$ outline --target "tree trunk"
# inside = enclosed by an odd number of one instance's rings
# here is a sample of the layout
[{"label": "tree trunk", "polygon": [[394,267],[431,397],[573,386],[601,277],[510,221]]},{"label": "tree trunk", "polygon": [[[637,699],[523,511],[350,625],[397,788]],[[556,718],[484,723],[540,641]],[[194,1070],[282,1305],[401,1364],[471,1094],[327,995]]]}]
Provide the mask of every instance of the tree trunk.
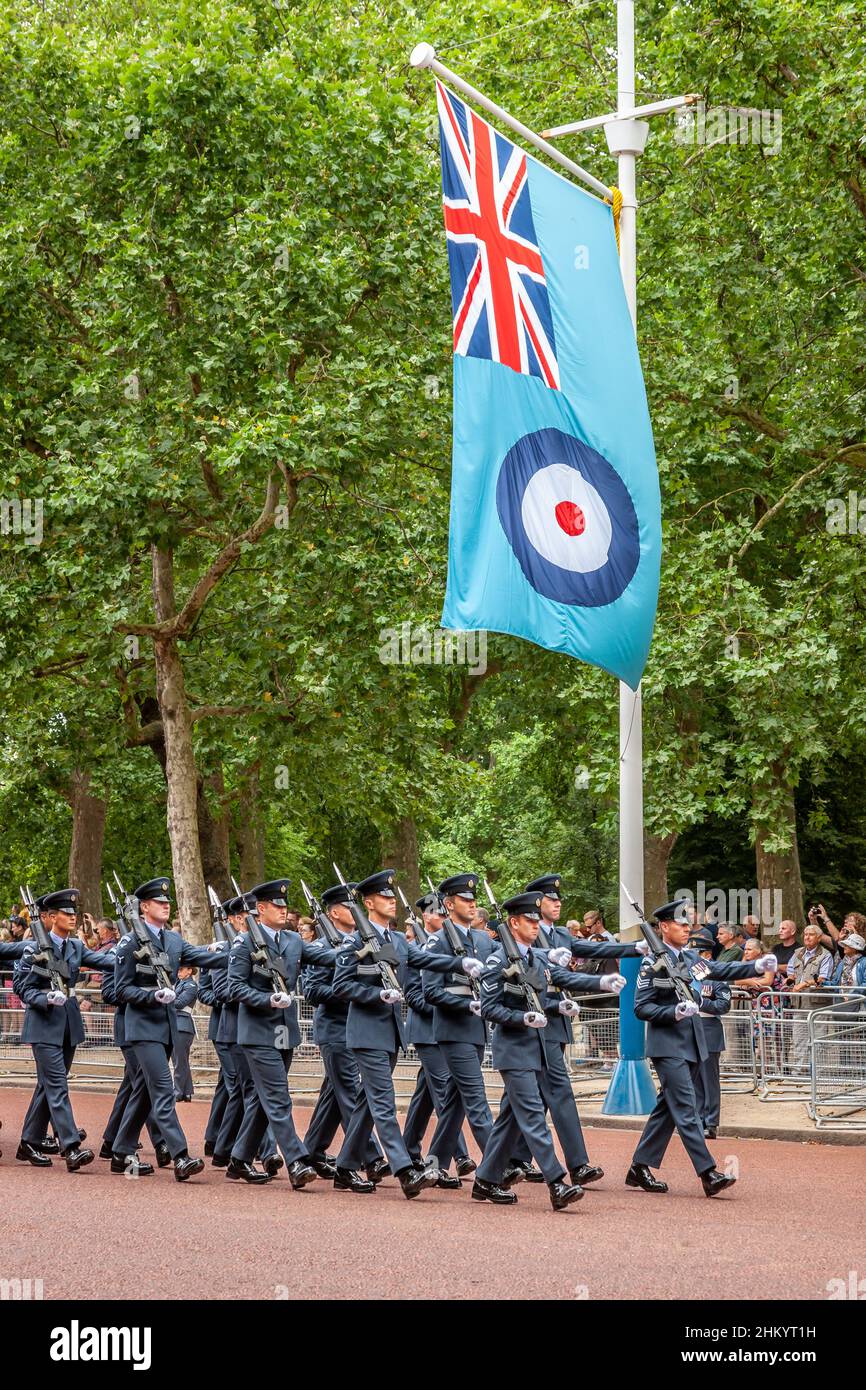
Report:
[{"label": "tree trunk", "polygon": [[198,785],[198,827],[203,871],[206,884],[212,885],[222,900],[227,898],[231,891],[229,853],[229,815],[225,800],[225,791],[223,774],[221,766]]},{"label": "tree trunk", "polygon": [[72,835],[68,869],[69,885],[79,888],[81,894],[80,903],[82,911],[91,913],[97,919],[103,917],[102,892],[102,863],[107,802],[90,791],[90,773],[78,769],[72,775],[70,797],[73,816]]},{"label": "tree trunk", "polygon": [[406,815],[398,822],[390,836],[385,838],[383,844],[383,854],[385,865],[395,869],[406,896],[413,905],[420,895],[420,878],[419,871],[417,833],[414,820]]},{"label": "tree trunk", "polygon": [[[753,789],[753,821],[755,825],[755,844],[757,883],[760,896],[760,916],[762,924],[771,924],[776,930],[781,919],[792,919],[801,931],[805,924],[804,904],[798,845],[794,791],[786,779],[782,765],[774,764],[772,771],[775,796],[767,797],[765,787]],[[790,848],[780,851],[767,851],[764,846],[767,839],[778,837],[781,831],[788,840]],[[777,822],[771,826],[765,823],[765,810],[768,800],[779,806]]]},{"label": "tree trunk", "polygon": [[[190,942],[203,944],[211,939],[211,922],[204,881],[198,832],[198,779],[193,746],[191,716],[185,689],[184,673],[177,641],[172,638],[155,638],[154,643],[157,693],[165,740],[167,793],[167,825],[170,842],[177,907],[182,928]],[[175,616],[172,551],[152,548],[154,602],[157,619],[162,622]]]},{"label": "tree trunk", "polygon": [[645,863],[644,886],[645,902],[641,904],[647,914],[651,914],[655,908],[669,902],[668,875],[669,859],[678,838],[678,832],[672,832],[665,836],[658,836],[645,831],[644,838],[644,849]]},{"label": "tree trunk", "polygon": [[236,812],[236,821],[234,835],[238,859],[238,876],[241,887],[245,889],[263,881],[265,860],[264,829],[260,797],[259,776],[260,766],[257,761],[249,767],[239,788]]}]

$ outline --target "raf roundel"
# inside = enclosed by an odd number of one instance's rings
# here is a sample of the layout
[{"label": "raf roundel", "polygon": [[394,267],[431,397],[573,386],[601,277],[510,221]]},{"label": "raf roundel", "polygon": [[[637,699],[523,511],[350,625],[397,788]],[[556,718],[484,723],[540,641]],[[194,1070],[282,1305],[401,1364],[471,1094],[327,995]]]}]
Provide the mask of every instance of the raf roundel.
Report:
[{"label": "raf roundel", "polygon": [[576,438],[552,427],[522,436],[506,454],[497,480],[496,501],[500,520],[511,547],[529,584],[544,597],[569,605],[595,607],[613,603],[630,584],[640,560],[639,526],[633,500],[621,476],[601,454]]}]

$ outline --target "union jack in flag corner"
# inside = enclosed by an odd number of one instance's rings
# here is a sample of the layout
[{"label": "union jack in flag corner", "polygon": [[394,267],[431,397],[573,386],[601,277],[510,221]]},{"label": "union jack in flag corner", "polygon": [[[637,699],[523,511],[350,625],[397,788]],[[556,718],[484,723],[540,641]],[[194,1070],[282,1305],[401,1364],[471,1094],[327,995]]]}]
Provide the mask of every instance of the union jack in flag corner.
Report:
[{"label": "union jack in flag corner", "polygon": [[559,388],[559,372],[547,285],[530,203],[526,155],[437,82],[440,125],[444,213],[451,277],[455,354],[487,358],[520,372],[540,376],[549,387]]},{"label": "union jack in flag corner", "polygon": [[510,633],[600,666],[637,689],[649,650],[657,603],[661,545],[660,502],[652,435],[634,331],[623,291],[610,205],[585,192],[510,141],[441,84],[437,83],[445,229],[451,278],[454,365],[453,452],[448,580],[441,625],[455,630],[487,629]]}]

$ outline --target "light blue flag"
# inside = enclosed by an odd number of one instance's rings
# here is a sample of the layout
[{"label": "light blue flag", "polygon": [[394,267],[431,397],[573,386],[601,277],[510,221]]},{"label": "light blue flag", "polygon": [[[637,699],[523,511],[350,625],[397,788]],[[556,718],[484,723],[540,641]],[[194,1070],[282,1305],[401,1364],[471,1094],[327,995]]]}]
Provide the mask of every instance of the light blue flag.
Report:
[{"label": "light blue flag", "polygon": [[652,435],[636,342],[622,286],[611,207],[573,185],[507,140],[449,91],[438,85],[443,193],[454,315],[453,460],[448,578],[442,625],[453,630],[487,629],[510,633],[601,667],[637,689],[648,655],[657,604],[661,545],[660,498]]}]

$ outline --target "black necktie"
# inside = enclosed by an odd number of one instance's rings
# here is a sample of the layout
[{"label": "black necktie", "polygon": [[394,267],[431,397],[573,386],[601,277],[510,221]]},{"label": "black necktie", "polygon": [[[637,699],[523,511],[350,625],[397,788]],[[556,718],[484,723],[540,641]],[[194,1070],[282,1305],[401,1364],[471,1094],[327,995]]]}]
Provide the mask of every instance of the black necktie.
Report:
[{"label": "black necktie", "polygon": [[164,951],[164,934],[163,929],[160,928],[157,933],[160,952]]},{"label": "black necktie", "polygon": [[384,942],[389,945],[391,944],[391,935],[390,930],[386,928],[383,932]]},{"label": "black necktie", "polygon": [[529,968],[532,968],[533,964],[533,958],[531,948],[527,952],[526,960]]}]

